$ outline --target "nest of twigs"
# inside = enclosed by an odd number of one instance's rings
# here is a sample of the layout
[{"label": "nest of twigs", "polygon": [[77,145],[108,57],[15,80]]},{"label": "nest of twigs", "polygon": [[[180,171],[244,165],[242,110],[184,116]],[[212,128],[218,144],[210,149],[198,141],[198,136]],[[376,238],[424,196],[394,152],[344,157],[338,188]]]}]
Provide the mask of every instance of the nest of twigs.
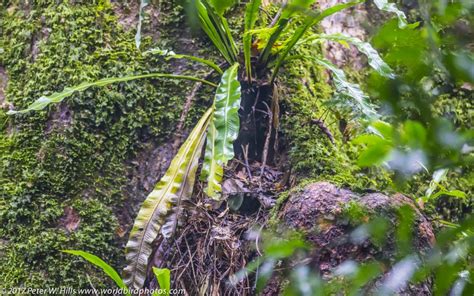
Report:
[{"label": "nest of twigs", "polygon": [[[155,252],[150,266],[165,267],[171,270],[171,281],[174,289],[183,289],[187,295],[253,295],[255,290],[255,279],[251,274],[236,283],[231,281],[234,275],[240,271],[251,261],[259,255],[259,232],[265,227],[268,217],[268,212],[278,192],[284,188],[279,185],[283,174],[271,167],[266,167],[262,174],[261,163],[255,162],[247,165],[235,160],[229,166],[223,186],[223,202],[217,204],[205,198],[201,184],[196,185],[197,198],[186,206],[181,214],[180,226],[172,238],[168,239],[160,238],[156,243]],[[146,286],[157,289],[157,283],[150,269]]]}]

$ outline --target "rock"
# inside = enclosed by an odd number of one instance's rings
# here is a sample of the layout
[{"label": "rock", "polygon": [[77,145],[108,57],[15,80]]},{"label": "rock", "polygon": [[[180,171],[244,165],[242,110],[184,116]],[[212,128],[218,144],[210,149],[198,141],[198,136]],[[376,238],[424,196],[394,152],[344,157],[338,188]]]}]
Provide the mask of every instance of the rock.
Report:
[{"label": "rock", "polygon": [[[369,221],[378,215],[384,217],[393,227],[396,223],[400,207],[408,205],[413,211],[414,216],[413,223],[413,245],[415,250],[422,253],[430,249],[435,241],[432,226],[419,210],[411,199],[400,194],[390,196],[380,193],[372,193],[360,195],[349,190],[338,188],[329,182],[319,182],[308,185],[301,191],[291,194],[280,213],[280,220],[287,226],[303,233],[307,241],[311,243],[315,250],[311,255],[311,265],[320,273],[323,278],[329,279],[334,268],[347,260],[354,260],[358,262],[366,262],[373,260],[388,262],[392,265],[396,262],[396,248],[394,236],[391,232],[386,233],[387,240],[383,246],[377,246],[368,239],[363,239],[357,243],[351,240],[351,234],[359,226],[347,220],[348,205],[358,204],[365,214],[361,216],[361,223]],[[399,295],[430,295],[432,288],[429,280],[416,285],[409,286],[399,291]],[[376,280],[372,287],[378,287],[383,280],[390,275],[387,274]]]}]

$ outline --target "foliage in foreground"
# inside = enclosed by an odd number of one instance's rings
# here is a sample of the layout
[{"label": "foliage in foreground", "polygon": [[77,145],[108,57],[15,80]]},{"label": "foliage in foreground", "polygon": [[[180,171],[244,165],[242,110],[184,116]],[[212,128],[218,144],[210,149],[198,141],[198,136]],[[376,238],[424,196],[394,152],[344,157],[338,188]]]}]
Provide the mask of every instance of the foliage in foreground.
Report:
[{"label": "foliage in foreground", "polygon": [[[314,25],[325,16],[329,15],[357,3],[344,4],[315,15],[309,13],[306,17],[303,13],[304,26],[296,30],[293,36],[284,41],[285,45],[282,49],[275,50],[276,41],[287,32],[291,17],[299,14],[298,10],[289,5],[284,9],[281,17],[271,30],[262,29],[253,31],[255,8],[255,4],[251,2],[247,11],[248,30],[245,34],[244,46],[248,46],[248,36],[255,35],[261,48],[261,52],[255,65],[256,71],[252,71],[252,64],[249,60],[248,48],[244,50],[247,79],[252,80],[252,73],[262,69],[272,69],[271,82],[275,80],[280,67],[289,60],[288,55],[294,46],[303,41],[317,42],[323,40],[349,41],[360,47],[362,52],[369,56],[370,65],[381,74],[389,78],[394,78],[393,74],[376,53],[368,44],[362,44],[357,40],[339,36],[312,36],[306,39],[302,39],[308,28]],[[238,124],[235,107],[239,105],[240,96],[226,96],[227,100],[233,102],[233,114],[227,119],[227,109],[219,121],[218,116],[222,106],[218,108],[219,100],[216,93],[215,109],[210,129],[200,128],[198,133],[201,140],[207,129],[206,157],[204,175],[208,177],[208,196],[213,197],[218,197],[219,185],[222,175],[222,169],[226,161],[233,157],[232,148],[226,149],[226,145],[232,147],[232,142],[236,135],[235,131]],[[230,65],[236,62],[238,53],[227,24],[222,15],[226,8],[218,10],[206,1],[198,1],[198,9],[200,20],[206,32]],[[353,110],[371,120],[378,117],[375,107],[368,103],[368,97],[364,95],[358,86],[347,81],[344,73],[322,58],[314,58],[317,62],[331,70],[333,79],[338,93],[339,102],[344,102],[348,99],[354,101]],[[385,160],[387,153],[391,151],[389,143],[383,140],[376,140],[374,148],[365,154],[371,156],[367,160],[362,154],[359,164],[363,166],[381,163]],[[139,214],[136,226],[142,217],[145,222],[153,224],[157,220],[155,215],[169,213],[171,209],[168,205],[164,209],[158,205],[171,200],[158,198],[158,202],[151,203],[157,212],[143,216]],[[137,288],[143,284],[144,268],[148,263],[147,260],[135,265],[133,275],[137,280],[131,280]],[[62,97],[56,94],[47,100],[44,96],[28,108],[35,111]],[[160,223],[149,228],[153,230],[148,243],[139,243],[139,254],[148,247],[158,234]],[[394,6],[380,1],[375,1],[378,6],[389,11],[395,11]],[[231,84],[238,82],[235,74],[235,78],[231,79],[226,88],[224,77],[232,67],[223,74],[222,88],[230,89]],[[179,193],[189,193],[183,189],[188,179],[186,176],[181,182],[177,189]],[[191,175],[190,179],[194,179],[195,166],[189,166],[187,170]],[[418,136],[424,132],[415,125],[414,131],[419,133],[414,136]],[[65,90],[64,94],[72,94],[75,88]],[[223,127],[224,132],[219,134],[217,126]],[[384,135],[382,130],[375,128],[379,135]],[[393,137],[391,132],[385,134],[385,138]],[[403,27],[407,25],[401,21],[399,25]],[[425,137],[413,137],[423,141]],[[361,144],[368,144],[359,138]],[[124,77],[123,80],[128,80],[133,78]],[[144,204],[143,211],[149,207]],[[138,226],[138,232],[144,231]],[[220,141],[225,146],[219,146]],[[219,148],[221,152],[222,156],[218,154]],[[128,243],[133,244],[132,238]],[[162,216],[158,215],[162,221]]]}]

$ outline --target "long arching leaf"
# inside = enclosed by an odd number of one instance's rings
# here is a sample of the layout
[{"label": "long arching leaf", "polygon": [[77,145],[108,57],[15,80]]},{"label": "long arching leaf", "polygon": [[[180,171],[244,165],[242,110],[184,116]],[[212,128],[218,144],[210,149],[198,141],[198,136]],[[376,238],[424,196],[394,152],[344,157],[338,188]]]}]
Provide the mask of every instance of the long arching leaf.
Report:
[{"label": "long arching leaf", "polygon": [[201,58],[195,56],[183,54],[176,54],[175,52],[168,50],[163,50],[158,48],[154,48],[145,52],[144,54],[157,54],[163,56],[167,59],[186,59],[200,63],[208,66],[212,68],[217,72],[220,74],[223,74],[223,72],[219,66],[212,61],[207,59]]},{"label": "long arching leaf", "polygon": [[361,40],[355,37],[348,36],[341,34],[321,34],[307,40],[319,41],[320,40],[327,40],[339,42],[348,42],[352,44],[361,52],[367,56],[368,62],[370,66],[380,74],[386,77],[390,78],[394,78],[395,76],[392,69],[382,59],[376,50],[372,46],[370,43]]},{"label": "long arching leaf", "polygon": [[349,82],[346,77],[344,71],[338,68],[333,64],[325,58],[311,57],[311,59],[331,71],[334,84],[338,94],[344,99],[348,99],[353,101],[356,103],[353,107],[360,111],[363,115],[369,119],[374,119],[378,117],[378,115],[372,104],[368,101],[369,97],[361,90],[359,85]]},{"label": "long arching leaf", "polygon": [[197,81],[216,87],[218,86],[206,80],[191,76],[169,74],[159,73],[151,73],[149,74],[138,75],[121,77],[107,78],[92,82],[85,82],[73,87],[67,87],[61,92],[56,92],[51,95],[47,96],[43,96],[38,99],[31,104],[25,109],[21,110],[11,110],[6,113],[10,115],[20,113],[24,113],[35,110],[41,110],[48,106],[49,104],[54,103],[58,103],[62,101],[66,98],[74,94],[75,92],[82,91],[94,86],[104,86],[115,83],[145,78],[159,78],[182,79]]},{"label": "long arching leaf", "polygon": [[125,283],[132,288],[142,288],[145,280],[148,262],[150,256],[152,252],[152,243],[156,239],[167,216],[172,212],[173,206],[181,200],[191,196],[195,180],[196,171],[198,166],[198,161],[200,157],[205,139],[206,131],[213,111],[211,107],[203,116],[173,159],[167,171],[144,202],[135,220],[126,248],[126,257],[127,265],[123,272]]},{"label": "long arching leaf", "polygon": [[249,81],[251,81],[251,49],[252,35],[248,33],[253,29],[258,18],[258,14],[261,2],[261,0],[252,0],[247,4],[244,19],[244,34],[243,41],[244,57],[247,76]]},{"label": "long arching leaf", "polygon": [[83,258],[96,266],[100,268],[117,284],[117,286],[125,291],[125,295],[131,295],[127,287],[120,276],[113,267],[112,267],[100,258],[94,255],[84,251],[76,250],[62,250],[62,252],[82,257]]},{"label": "long arching leaf", "polygon": [[238,136],[239,126],[239,120],[238,111],[240,107],[241,87],[238,78],[238,64],[235,64],[224,72],[220,83],[217,89],[214,102],[214,112],[212,120],[210,124],[207,139],[205,158],[202,171],[202,177],[207,178],[208,184],[205,190],[207,195],[212,198],[216,199],[220,199],[221,186],[223,171],[223,167],[228,161],[234,157],[233,143]]}]

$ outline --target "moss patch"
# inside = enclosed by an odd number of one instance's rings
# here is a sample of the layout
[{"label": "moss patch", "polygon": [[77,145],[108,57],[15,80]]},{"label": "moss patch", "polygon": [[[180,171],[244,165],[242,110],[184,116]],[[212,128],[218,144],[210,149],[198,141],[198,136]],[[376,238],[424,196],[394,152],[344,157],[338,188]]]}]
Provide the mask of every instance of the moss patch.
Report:
[{"label": "moss patch", "polygon": [[[122,226],[114,213],[123,210],[124,188],[127,183],[127,161],[134,158],[146,142],[163,143],[171,134],[181,111],[188,83],[159,80],[141,80],[99,88],[94,88],[74,95],[59,105],[51,106],[48,110],[9,117],[5,114],[6,110],[0,110],[0,180],[1,184],[0,199],[0,286],[8,288],[17,286],[44,287],[70,286],[78,288],[89,286],[87,273],[96,287],[110,286],[102,273],[82,260],[59,252],[63,249],[80,249],[94,253],[118,269],[122,268],[124,235]],[[52,4],[8,5],[2,16],[2,39],[4,54],[2,64],[10,78],[5,99],[17,109],[23,108],[41,95],[61,90],[65,87],[100,78],[152,72],[170,72],[169,66],[157,59],[144,58],[135,48],[134,32],[126,32],[119,24],[108,1],[98,1],[93,4],[70,4],[68,0]],[[181,11],[176,5],[171,8],[165,7],[163,13]],[[143,38],[143,48],[151,47],[151,38]],[[164,36],[157,45],[170,44]],[[199,108],[189,120],[194,120]]]},{"label": "moss patch", "polygon": [[[355,165],[358,154],[358,148],[344,139],[344,133],[348,133],[347,129],[342,132],[339,127],[340,121],[345,119],[339,112],[327,104],[332,96],[332,88],[328,81],[328,74],[323,68],[308,61],[293,60],[290,65],[286,65],[284,75],[284,93],[282,97],[284,114],[281,121],[284,134],[288,140],[289,154],[294,170],[300,180],[309,178],[313,181],[326,180],[341,186],[349,187],[354,190],[365,190],[369,188],[373,189],[384,190],[389,188],[391,184],[388,174],[377,168],[361,169]],[[330,132],[334,139],[334,144],[325,132],[311,120],[321,120]],[[315,54],[307,49],[301,49],[298,54],[307,55]],[[347,128],[350,129],[350,121]]]}]

